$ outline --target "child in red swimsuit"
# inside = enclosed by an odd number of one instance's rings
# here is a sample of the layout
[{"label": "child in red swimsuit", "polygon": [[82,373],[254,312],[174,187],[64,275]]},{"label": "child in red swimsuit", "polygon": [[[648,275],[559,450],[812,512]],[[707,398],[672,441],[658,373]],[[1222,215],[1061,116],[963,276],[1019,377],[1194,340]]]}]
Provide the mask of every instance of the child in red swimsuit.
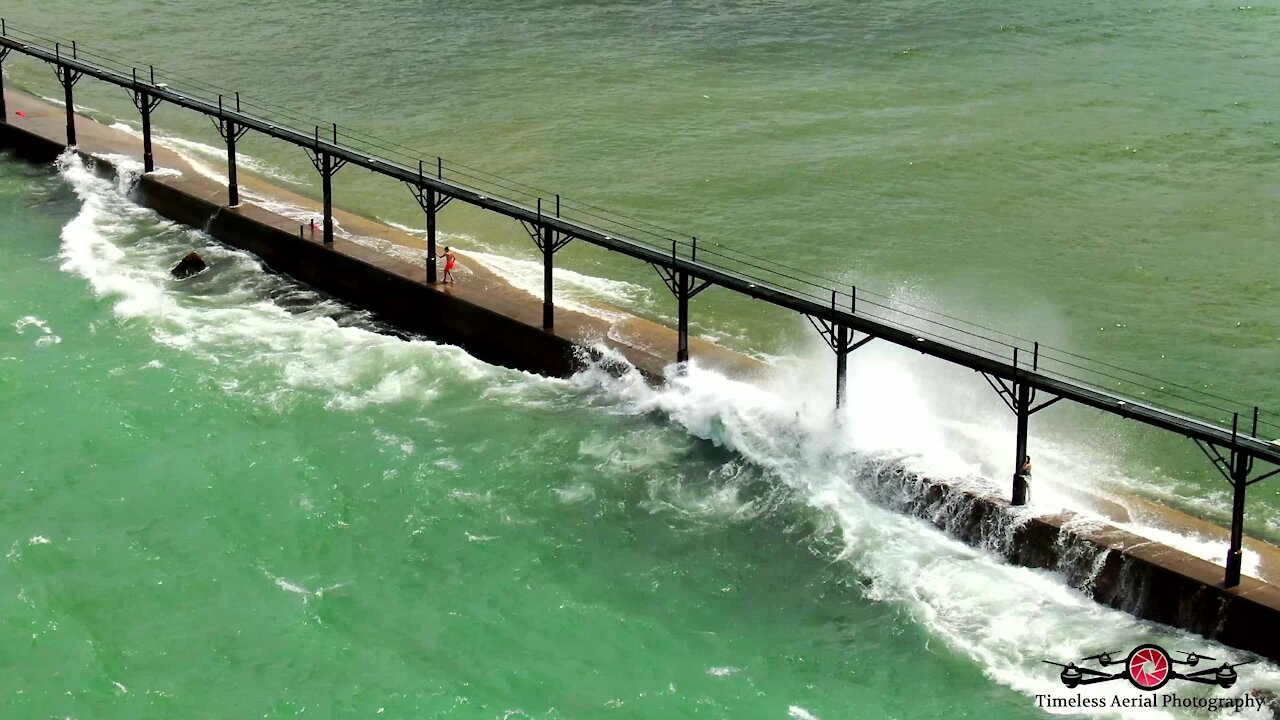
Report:
[{"label": "child in red swimsuit", "polygon": [[436,257],[444,257],[446,261],[444,269],[443,281],[447,283],[456,283],[452,272],[456,263],[456,255],[452,252],[450,247],[446,246],[443,253]]}]

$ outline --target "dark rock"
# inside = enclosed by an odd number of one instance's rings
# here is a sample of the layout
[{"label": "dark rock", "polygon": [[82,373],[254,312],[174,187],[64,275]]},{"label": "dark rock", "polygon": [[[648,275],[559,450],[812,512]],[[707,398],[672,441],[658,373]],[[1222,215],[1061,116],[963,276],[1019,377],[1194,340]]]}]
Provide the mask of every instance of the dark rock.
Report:
[{"label": "dark rock", "polygon": [[185,256],[180,262],[171,269],[172,276],[177,279],[185,279],[197,274],[207,269],[207,265],[198,253],[192,251]]}]

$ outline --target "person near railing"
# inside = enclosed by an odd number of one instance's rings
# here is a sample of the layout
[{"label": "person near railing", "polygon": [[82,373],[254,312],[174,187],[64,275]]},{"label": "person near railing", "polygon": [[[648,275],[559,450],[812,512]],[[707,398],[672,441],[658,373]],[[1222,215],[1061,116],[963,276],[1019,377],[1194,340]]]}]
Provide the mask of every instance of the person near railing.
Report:
[{"label": "person near railing", "polygon": [[1032,467],[1030,456],[1026,454],[1019,473],[1019,479],[1023,486],[1024,490],[1023,497],[1028,504],[1031,498],[1031,489]]},{"label": "person near railing", "polygon": [[450,247],[446,246],[443,253],[437,255],[437,257],[444,257],[446,261],[443,271],[443,282],[448,283],[457,283],[452,273],[456,263],[456,255],[452,251]]}]

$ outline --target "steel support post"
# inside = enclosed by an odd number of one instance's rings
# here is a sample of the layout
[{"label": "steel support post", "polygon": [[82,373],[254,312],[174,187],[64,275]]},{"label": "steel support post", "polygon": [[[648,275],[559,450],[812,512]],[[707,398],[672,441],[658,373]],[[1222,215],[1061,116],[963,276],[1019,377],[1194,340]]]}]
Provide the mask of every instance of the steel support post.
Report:
[{"label": "steel support post", "polygon": [[850,350],[849,349],[850,332],[848,326],[838,325],[835,329],[836,371],[836,409],[841,408],[845,403],[847,384],[847,361]]},{"label": "steel support post", "polygon": [[689,301],[710,286],[710,281],[700,281],[688,272],[674,269],[675,257],[673,252],[672,261],[673,267],[669,268],[662,265],[652,264],[667,287],[675,297],[678,311],[676,360],[679,366],[686,366],[690,358],[689,347]]},{"label": "steel support post", "polygon": [[835,399],[835,406],[838,410],[846,404],[847,394],[847,371],[849,354],[871,341],[875,337],[869,335],[855,342],[853,330],[847,326],[811,316],[806,316],[836,356]]},{"label": "steel support post", "polygon": [[[1016,380],[1017,374],[1010,381],[984,373],[982,375],[1016,417],[1015,445],[1015,463],[1012,481],[1011,504],[1015,506],[1026,505],[1030,499],[1030,471],[1027,467],[1028,459],[1028,437],[1030,416],[1062,400],[1061,395],[1034,406],[1036,392],[1028,382]],[[1033,364],[1033,369],[1038,366],[1039,347],[1037,343]],[[1018,354],[1015,349],[1013,367],[1018,368]]]},{"label": "steel support post", "polygon": [[70,71],[65,71],[63,81],[66,110],[67,132],[67,142],[68,146],[75,146],[77,143],[74,114],[73,95],[73,91],[74,83],[71,79],[71,75]]},{"label": "steel support post", "polygon": [[425,192],[425,200],[423,204],[426,217],[427,234],[426,281],[430,284],[437,283],[437,222],[436,193],[434,189],[427,188]]},{"label": "steel support post", "polygon": [[519,221],[543,255],[544,280],[543,327],[548,330],[554,328],[553,277],[554,255],[572,240],[573,236],[555,230],[551,227],[542,223],[541,199],[538,199],[538,221]]},{"label": "steel support post", "polygon": [[333,231],[334,231],[332,210],[332,177],[335,171],[332,156],[326,153],[322,156],[323,202],[323,244],[328,245],[332,244],[334,238]]},{"label": "steel support post", "polygon": [[1025,505],[1028,501],[1029,488],[1027,479],[1023,471],[1027,456],[1029,419],[1031,412],[1031,387],[1025,382],[1016,385],[1016,398],[1014,404],[1014,409],[1016,416],[1016,452],[1012,488],[1012,505],[1017,506]]},{"label": "steel support post", "polygon": [[56,74],[64,89],[64,99],[66,110],[67,144],[70,147],[77,144],[73,95],[73,88],[83,74],[65,66],[57,65],[55,69]]},{"label": "steel support post", "polygon": [[238,166],[236,152],[236,144],[248,132],[248,127],[238,125],[233,121],[221,118],[216,120],[214,124],[220,135],[224,140],[227,146],[228,180],[228,206],[233,207],[240,204],[238,188]]},{"label": "steel support post", "polygon": [[234,122],[227,120],[225,124],[226,130],[227,159],[228,167],[228,190],[229,206],[233,207],[239,205],[239,203],[236,150],[237,128]]},{"label": "steel support post", "polygon": [[553,260],[555,252],[552,228],[544,226],[542,230],[544,263],[544,291],[543,314],[543,328],[548,329],[554,328],[553,279]]},{"label": "steel support post", "polygon": [[[1232,507],[1228,549],[1225,565],[1224,587],[1231,588],[1238,586],[1241,580],[1244,527],[1247,487],[1280,474],[1280,466],[1249,479],[1254,467],[1254,457],[1242,450],[1239,444],[1239,417],[1236,413],[1233,417],[1230,445],[1217,445],[1192,438],[1197,446],[1232,487]],[[1256,439],[1258,435],[1259,410],[1255,406],[1251,436]],[[1221,450],[1227,450],[1225,457]]]},{"label": "steel support post", "polygon": [[[838,292],[833,290],[831,296],[831,315],[829,319],[812,315],[805,316],[836,356],[835,405],[837,411],[845,405],[847,394],[847,381],[848,355],[872,340],[875,336],[869,335],[855,342],[853,329],[846,325],[836,321],[836,315]],[[849,298],[849,312],[856,312],[856,288],[850,287]]]},{"label": "steel support post", "polygon": [[405,182],[407,186],[426,216],[426,281],[430,284],[438,283],[437,258],[438,251],[437,234],[437,213],[451,201],[451,197],[440,193],[432,188],[423,186],[420,179],[419,183]]},{"label": "steel support post", "polygon": [[[337,160],[330,154],[320,149],[319,128],[316,127],[315,148],[305,148],[315,169],[321,174],[322,180],[323,208],[323,244],[327,246],[332,245],[334,238],[334,229],[332,199],[332,177],[347,164],[347,160]],[[333,143],[337,145],[338,137],[336,124],[333,128]]]},{"label": "steel support post", "polygon": [[686,364],[689,359],[689,305],[691,285],[691,278],[686,272],[675,273],[677,291],[675,293],[678,305],[678,322],[677,363]]},{"label": "steel support post", "polygon": [[151,96],[143,90],[138,96],[142,122],[144,171],[148,173],[155,171],[151,129],[151,113],[154,107],[151,103]]},{"label": "steel support post", "polygon": [[[151,124],[151,115],[155,108],[160,104],[161,100],[145,90],[135,89],[130,92],[132,102],[140,112],[142,125],[144,172],[150,173],[155,170]],[[222,134],[221,125],[218,132]],[[135,74],[135,84],[137,83]]]},{"label": "steel support post", "polygon": [[3,70],[3,64],[10,51],[9,47],[0,48],[0,122],[7,122],[7,107],[4,93]]},{"label": "steel support post", "polygon": [[1231,481],[1233,488],[1232,515],[1228,550],[1226,561],[1224,585],[1229,589],[1240,584],[1242,564],[1242,548],[1246,493],[1250,463],[1244,453],[1235,450],[1232,455]]}]

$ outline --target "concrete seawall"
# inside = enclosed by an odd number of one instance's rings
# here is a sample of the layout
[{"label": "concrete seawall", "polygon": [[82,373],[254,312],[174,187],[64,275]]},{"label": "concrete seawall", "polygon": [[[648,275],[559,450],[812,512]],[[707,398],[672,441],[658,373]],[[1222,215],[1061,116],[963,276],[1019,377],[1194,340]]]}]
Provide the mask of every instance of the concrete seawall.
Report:
[{"label": "concrete seawall", "polygon": [[575,356],[576,346],[572,340],[513,317],[513,313],[480,305],[446,292],[436,291],[410,278],[419,270],[402,261],[372,251],[339,253],[317,242],[278,231],[251,205],[227,210],[206,199],[193,197],[165,182],[166,178],[142,177],[138,188],[142,202],[163,216],[205,230],[222,241],[258,256],[267,266],[368,311],[398,329],[464,347],[470,354],[488,362],[553,376],[569,376],[580,363]]},{"label": "concrete seawall", "polygon": [[[153,174],[139,178],[136,199],[166,218],[204,230],[222,242],[257,255],[271,268],[369,311],[396,328],[460,346],[486,362],[549,375],[566,376],[580,367],[583,344],[597,341],[618,352],[651,379],[659,378],[674,355],[675,333],[638,318],[610,322],[576,311],[558,308],[555,330],[541,329],[541,303],[479,267],[456,286],[426,285],[423,268],[343,238],[328,247],[310,237],[299,237],[297,222],[249,204],[227,209],[225,188],[188,172],[181,175]],[[1230,591],[1222,587],[1222,570],[1216,565],[1101,522],[1067,514],[1032,517],[1019,515],[1001,498],[885,467],[863,489],[884,504],[924,519],[965,542],[988,549],[1019,565],[1060,571],[1070,583],[1099,602],[1147,619],[1176,626],[1280,662],[1280,644],[1273,637],[1280,624],[1280,588],[1249,577]],[[11,93],[11,109],[20,101],[31,119],[21,127],[0,123],[0,147],[34,162],[50,162],[66,150],[61,141],[63,110]],[[134,138],[85,119],[79,129],[81,148],[135,155]],[[739,375],[762,370],[758,362],[704,342],[693,342],[693,356],[708,365]],[[158,163],[165,167],[181,167],[182,159],[158,150]],[[1272,559],[1280,558],[1280,551],[1255,541],[1250,547]],[[343,225],[366,222],[349,215]]]},{"label": "concrete seawall", "polygon": [[1020,566],[1057,571],[1073,586],[1100,603],[1152,621],[1178,627],[1279,662],[1280,645],[1275,636],[1280,623],[1280,587],[1246,576],[1236,588],[1224,589],[1221,566],[1113,526],[1068,512],[1049,515],[1020,515],[1008,501],[946,482],[904,473],[900,467],[884,467],[863,489],[885,505],[922,518],[968,544],[989,550]]}]

